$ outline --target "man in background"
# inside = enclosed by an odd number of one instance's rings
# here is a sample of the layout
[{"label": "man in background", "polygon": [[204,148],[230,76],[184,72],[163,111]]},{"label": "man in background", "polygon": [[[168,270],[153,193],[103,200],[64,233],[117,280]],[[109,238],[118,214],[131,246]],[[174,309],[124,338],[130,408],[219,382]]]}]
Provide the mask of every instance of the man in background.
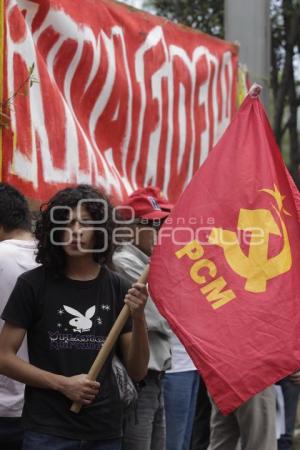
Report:
[{"label": "man in background", "polygon": [[211,429],[209,450],[234,450],[240,440],[242,450],[277,450],[276,429],[276,391],[273,385],[260,392],[241,405],[235,410],[226,416],[222,414],[212,399],[212,407],[210,427]]},{"label": "man in background", "polygon": [[[125,417],[122,450],[161,450],[165,448],[165,420],[164,399],[162,385],[162,378],[165,371],[171,367],[171,353],[170,340],[171,332],[165,319],[161,316],[152,300],[149,297],[145,309],[145,315],[148,332],[150,355],[147,375],[141,383],[137,403],[129,408]],[[115,252],[113,256],[113,262],[115,269],[123,275],[131,282],[135,281],[142,273],[149,261],[156,238],[156,234],[163,220],[169,215],[170,209],[166,201],[164,211],[159,203],[160,199],[152,188],[142,188],[132,193],[123,205],[124,209],[123,218],[127,220],[132,218],[130,228],[121,228],[121,235],[131,231],[129,242],[123,242]],[[132,217],[127,217],[128,213]]]},{"label": "man in background", "polygon": [[[4,183],[0,183],[0,316],[4,308],[17,279],[20,274],[35,267],[37,264],[35,261],[35,251],[36,247],[31,232],[31,219],[28,205],[23,195],[13,187]],[[21,417],[23,405],[24,389],[24,385],[7,377],[0,375],[0,448],[7,450],[19,450],[22,446],[22,437],[23,433],[21,423]],[[27,359],[27,349],[25,340],[18,354],[23,358]],[[3,326],[3,322],[0,318],[0,330]]]}]

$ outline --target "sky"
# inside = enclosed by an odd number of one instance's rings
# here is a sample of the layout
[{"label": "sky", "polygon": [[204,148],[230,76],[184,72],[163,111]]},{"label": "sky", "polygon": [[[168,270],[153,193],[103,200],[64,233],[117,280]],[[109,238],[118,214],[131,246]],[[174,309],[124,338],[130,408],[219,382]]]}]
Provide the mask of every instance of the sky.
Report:
[{"label": "sky", "polygon": [[139,9],[143,10],[150,13],[154,14],[156,13],[154,8],[152,7],[146,7],[142,5],[147,1],[145,0],[117,0],[125,4],[127,4]]},{"label": "sky", "polygon": [[122,3],[125,3],[138,8],[141,8],[142,4],[142,0],[122,0]]},{"label": "sky", "polygon": [[143,0],[121,0],[122,2],[140,9],[142,9]]}]

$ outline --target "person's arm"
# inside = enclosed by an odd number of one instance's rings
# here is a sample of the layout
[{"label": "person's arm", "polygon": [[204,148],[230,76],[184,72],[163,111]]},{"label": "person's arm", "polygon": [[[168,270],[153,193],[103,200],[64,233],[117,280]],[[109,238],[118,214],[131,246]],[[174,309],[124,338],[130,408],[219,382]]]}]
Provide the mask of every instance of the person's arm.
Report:
[{"label": "person's arm", "polygon": [[[113,258],[113,263],[116,271],[120,274],[126,279],[131,283],[129,284],[135,283],[144,270],[146,263],[140,260],[129,252],[121,251],[115,251]],[[125,248],[126,250],[126,245]]]},{"label": "person's arm", "polygon": [[[130,282],[133,283],[137,280],[143,271],[145,267],[145,263],[136,258],[132,255],[123,251],[118,251],[114,253],[113,260],[115,268],[120,274]],[[148,331],[158,332],[164,335],[169,338],[172,334],[172,332],[167,321],[159,312],[151,297],[149,297],[145,307],[145,315],[147,326]]]},{"label": "person's arm", "polygon": [[300,383],[300,371],[298,371],[288,376],[288,379],[293,383],[297,385],[299,385]]},{"label": "person's arm", "polygon": [[147,300],[148,294],[146,286],[140,283],[135,283],[128,292],[124,300],[130,309],[132,320],[132,332],[122,334],[120,338],[120,344],[124,362],[129,375],[134,381],[139,381],[144,378],[148,370],[149,354],[148,334],[147,329],[144,312],[144,308]]},{"label": "person's arm", "polygon": [[170,327],[167,321],[160,313],[155,304],[150,296],[149,297],[145,309],[145,315],[148,331],[158,332],[168,338],[172,337],[172,332]]},{"label": "person's arm", "polygon": [[39,388],[51,389],[58,391],[73,401],[79,402],[82,404],[88,404],[92,402],[99,390],[100,384],[97,382],[89,380],[86,374],[77,375],[71,377],[67,377],[49,372],[41,369],[23,360],[16,355],[23,340],[26,333],[26,330],[10,323],[6,322],[0,335],[0,346],[1,350],[0,357],[0,373],[31,386]]}]

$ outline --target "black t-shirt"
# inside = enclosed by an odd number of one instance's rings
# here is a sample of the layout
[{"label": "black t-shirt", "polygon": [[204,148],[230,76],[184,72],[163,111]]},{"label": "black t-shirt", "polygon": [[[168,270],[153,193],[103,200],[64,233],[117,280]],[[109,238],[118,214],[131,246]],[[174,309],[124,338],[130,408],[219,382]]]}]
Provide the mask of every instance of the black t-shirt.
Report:
[{"label": "black t-shirt", "polygon": [[[130,285],[118,275],[102,267],[98,277],[90,281],[78,281],[63,277],[59,279],[55,278],[41,266],[25,273],[20,276],[3,312],[2,318],[27,330],[29,359],[32,364],[42,369],[58,374],[68,376],[87,373],[124,304],[123,300]],[[79,414],[75,414],[70,411],[71,401],[59,392],[26,386],[23,414],[25,428],[68,438],[89,440],[119,438],[122,434],[121,427],[123,408],[119,398],[118,389],[112,371],[110,357],[104,366],[98,379],[101,384],[98,396],[91,405],[84,406]],[[131,323],[129,320],[121,332],[131,331]]]}]

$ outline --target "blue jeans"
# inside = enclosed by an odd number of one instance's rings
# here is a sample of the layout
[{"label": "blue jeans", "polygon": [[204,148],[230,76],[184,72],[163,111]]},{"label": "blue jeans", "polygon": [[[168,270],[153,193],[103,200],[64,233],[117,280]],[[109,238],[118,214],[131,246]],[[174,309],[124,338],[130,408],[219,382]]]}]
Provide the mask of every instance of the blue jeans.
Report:
[{"label": "blue jeans", "polygon": [[163,383],[165,404],[166,426],[166,450],[187,450],[190,448],[190,444],[196,406],[200,378],[198,373],[195,369],[190,371],[171,373],[167,373],[163,379]]},{"label": "blue jeans", "polygon": [[22,450],[121,450],[121,439],[103,440],[88,441],[84,440],[78,440],[68,439],[46,434],[36,432],[26,431],[24,435],[23,445]]},{"label": "blue jeans", "polygon": [[298,400],[299,398],[300,386],[293,383],[286,378],[281,380],[280,384],[282,388],[284,400],[285,416],[285,423],[286,429],[285,434],[281,435],[280,439],[278,441],[278,450],[292,450],[293,444],[293,440],[294,432],[297,410]]}]

